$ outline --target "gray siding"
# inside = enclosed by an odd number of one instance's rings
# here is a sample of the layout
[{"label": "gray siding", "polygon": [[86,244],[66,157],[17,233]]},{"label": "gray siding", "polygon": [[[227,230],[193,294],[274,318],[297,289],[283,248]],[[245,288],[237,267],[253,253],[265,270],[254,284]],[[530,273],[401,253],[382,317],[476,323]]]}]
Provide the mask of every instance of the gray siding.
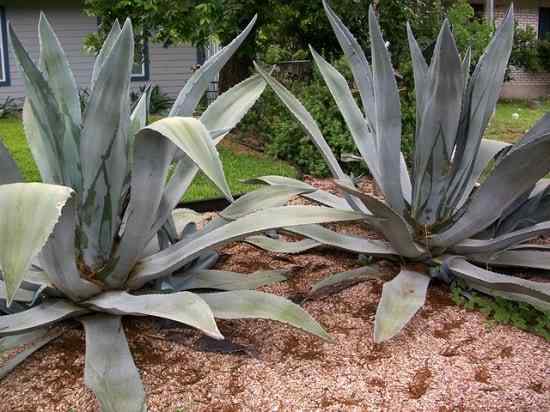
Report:
[{"label": "gray siding", "polygon": [[[18,1],[0,1],[0,5],[4,7],[7,20],[11,22],[21,41],[35,61],[38,57],[39,51],[37,28],[40,10],[44,11],[58,36],[67,56],[79,87],[86,88],[89,84],[95,57],[83,51],[83,41],[86,35],[97,30],[97,18],[83,15],[78,2],[73,1],[49,0],[45,2],[16,0]],[[149,47],[150,67],[150,83],[161,86],[161,90],[175,97],[191,74],[191,68],[196,62],[196,49],[192,47],[175,47],[165,48],[160,45],[153,44]],[[9,66],[11,82],[10,86],[0,87],[0,101],[9,96],[19,98],[24,97],[24,87],[23,80],[13,52],[9,49]],[[136,88],[145,82],[132,82]]]}]

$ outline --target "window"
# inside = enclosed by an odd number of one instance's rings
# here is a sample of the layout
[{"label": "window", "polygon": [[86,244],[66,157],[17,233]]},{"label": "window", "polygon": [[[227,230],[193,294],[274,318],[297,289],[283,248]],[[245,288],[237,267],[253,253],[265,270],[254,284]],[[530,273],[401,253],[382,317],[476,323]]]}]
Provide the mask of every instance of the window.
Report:
[{"label": "window", "polygon": [[136,61],[132,69],[132,73],[131,80],[134,81],[146,81],[150,80],[149,65],[149,53],[148,44],[145,42],[141,56],[136,56],[136,60],[139,57],[141,61]]},{"label": "window", "polygon": [[0,86],[8,86],[10,85],[8,51],[7,32],[7,26],[6,21],[5,12],[4,8],[0,6]]},{"label": "window", "polygon": [[550,8],[548,8],[542,7],[544,8],[539,8],[539,34],[538,32],[539,39],[546,39],[550,38]]}]

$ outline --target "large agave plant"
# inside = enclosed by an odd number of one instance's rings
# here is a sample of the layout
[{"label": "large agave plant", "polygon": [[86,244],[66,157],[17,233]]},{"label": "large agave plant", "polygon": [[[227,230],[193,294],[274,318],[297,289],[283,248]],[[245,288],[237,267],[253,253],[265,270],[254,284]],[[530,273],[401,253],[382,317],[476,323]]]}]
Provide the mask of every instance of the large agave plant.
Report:
[{"label": "large agave plant", "polygon": [[[9,314],[0,317],[0,351],[22,344],[31,345],[0,370],[0,378],[30,354],[60,334],[49,326],[73,317],[83,323],[86,334],[85,382],[95,393],[105,411],[144,411],[145,395],[121,325],[122,315],[153,316],[172,320],[195,327],[213,338],[223,339],[214,319],[263,318],[285,322],[327,339],[324,329],[297,305],[276,296],[247,289],[283,279],[282,273],[270,272],[248,276],[227,272],[207,270],[217,257],[212,247],[244,236],[288,225],[308,224],[359,218],[358,213],[317,207],[280,207],[292,196],[305,191],[294,187],[265,188],[244,196],[200,230],[195,226],[196,217],[189,211],[173,210],[200,169],[232,201],[215,145],[233,128],[264,90],[265,83],[259,75],[251,77],[219,97],[198,119],[190,117],[211,80],[243,41],[254,21],[230,44],[204,64],[187,83],[174,104],[169,118],[147,125],[147,93],[130,113],[129,88],[134,46],[131,22],[127,21],[122,28],[115,24],[95,62],[88,108],[81,114],[77,87],[62,48],[45,17],[41,16],[39,28],[41,50],[39,64],[35,65],[10,27],[13,49],[24,72],[27,94],[23,118],[26,135],[45,184],[28,195],[27,186],[12,184],[0,187],[0,265],[2,269],[2,305]],[[2,147],[2,183],[21,180],[14,161],[7,161]],[[214,293],[190,293],[197,289]]]},{"label": "large agave plant", "polygon": [[[349,62],[362,102],[363,110],[356,104],[346,80],[338,71],[312,49],[313,57],[345,120],[360,154],[358,158],[365,162],[384,197],[383,202],[359,190],[341,168],[312,117],[291,93],[258,66],[258,70],[305,129],[326,160],[339,186],[345,194],[345,199],[320,191],[303,194],[307,198],[335,208],[361,211],[367,224],[385,236],[384,242],[341,235],[320,226],[307,226],[288,230],[311,239],[292,244],[257,236],[250,241],[264,248],[297,252],[324,244],[376,257],[396,258],[403,263],[403,269],[394,279],[385,284],[376,316],[374,334],[375,342],[381,342],[396,335],[424,303],[430,279],[437,274],[447,280],[451,277],[463,278],[471,287],[486,293],[528,303],[543,310],[550,310],[550,283],[540,283],[490,271],[489,267],[510,266],[550,270],[550,254],[547,247],[526,243],[537,236],[550,233],[548,204],[549,180],[543,178],[550,170],[550,115],[545,115],[517,144],[511,145],[482,138],[498,99],[513,41],[513,9],[509,10],[470,76],[470,55],[460,58],[448,21],[443,24],[429,66],[408,26],[408,33],[414,71],[416,95],[416,135],[413,168],[410,175],[400,150],[401,122],[399,95],[390,59],[373,8],[369,15],[372,64],[368,62],[357,41],[325,1],[324,5],[329,20]],[[313,189],[305,183],[268,175],[258,180],[273,185],[293,185],[304,189]],[[359,270],[345,275],[340,274],[331,281],[343,280],[348,276],[365,276]]]}]

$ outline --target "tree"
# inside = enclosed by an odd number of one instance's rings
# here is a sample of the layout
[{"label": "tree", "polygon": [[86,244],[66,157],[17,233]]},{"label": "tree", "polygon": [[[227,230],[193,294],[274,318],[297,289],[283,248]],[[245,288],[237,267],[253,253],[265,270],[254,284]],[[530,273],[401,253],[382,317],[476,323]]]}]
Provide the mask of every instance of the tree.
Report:
[{"label": "tree", "polygon": [[[87,38],[87,46],[95,50],[108,32],[115,19],[131,18],[135,27],[137,44],[142,44],[145,39],[166,44],[190,43],[196,46],[204,46],[212,37],[225,45],[238,34],[257,13],[258,19],[255,28],[239,51],[223,70],[219,87],[224,90],[249,75],[253,58],[273,63],[281,59],[285,60],[309,56],[308,45],[312,46],[326,57],[332,59],[340,55],[341,51],[327,19],[320,1],[300,0],[85,0],[85,12],[101,18],[100,32]],[[409,21],[422,48],[433,43],[448,5],[449,0],[332,0],[331,4],[364,48],[368,51],[368,8],[374,1],[380,18],[380,23],[397,68],[409,61],[405,23]]]}]

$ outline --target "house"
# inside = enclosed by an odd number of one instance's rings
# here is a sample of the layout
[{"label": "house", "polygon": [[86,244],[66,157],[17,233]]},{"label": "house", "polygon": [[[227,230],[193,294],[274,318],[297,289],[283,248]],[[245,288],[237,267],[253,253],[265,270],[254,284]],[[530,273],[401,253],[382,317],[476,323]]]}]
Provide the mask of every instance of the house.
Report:
[{"label": "house", "polygon": [[[57,34],[66,53],[77,82],[81,89],[89,86],[95,56],[83,50],[83,41],[86,35],[97,30],[98,18],[83,15],[83,0],[0,0],[0,103],[8,97],[17,98],[24,98],[24,84],[22,75],[7,39],[7,21],[11,23],[23,44],[34,60],[38,59],[39,47],[37,29],[40,10],[44,11]],[[144,51],[144,63],[135,65],[132,81],[136,89],[147,82],[158,85],[163,92],[175,97],[189,78],[198,59],[197,49],[191,46],[165,47],[160,44],[148,44]]]},{"label": "house", "polygon": [[[530,73],[517,69],[512,69],[511,74],[512,80],[505,83],[501,96],[504,98],[533,98],[550,96],[550,72],[536,73]],[[519,25],[524,27],[528,25],[533,27],[538,34],[540,40],[550,35],[550,0],[514,0],[514,5],[515,17],[516,21]],[[478,15],[485,15],[488,20],[494,19],[497,23],[503,18],[506,11],[512,2],[511,0],[472,0],[470,2]]]}]

